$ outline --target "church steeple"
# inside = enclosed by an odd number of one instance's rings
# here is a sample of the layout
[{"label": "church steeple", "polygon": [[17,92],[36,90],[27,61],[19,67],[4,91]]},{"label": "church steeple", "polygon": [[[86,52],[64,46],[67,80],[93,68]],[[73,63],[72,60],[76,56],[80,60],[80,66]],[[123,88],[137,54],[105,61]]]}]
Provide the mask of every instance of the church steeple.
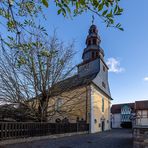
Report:
[{"label": "church steeple", "polygon": [[96,26],[97,25],[92,24],[89,29],[88,34],[86,40],[86,47],[83,52],[82,57],[83,60],[81,64],[78,65],[78,75],[81,77],[92,74],[96,73],[100,73],[99,72],[102,68],[102,66],[104,70],[105,68],[107,73],[108,68],[106,64],[105,65],[104,56],[104,52],[102,48],[100,46],[101,40],[99,35],[98,34],[98,30]]},{"label": "church steeple", "polygon": [[84,63],[85,62],[89,60],[91,61],[99,57],[103,59],[104,55],[104,51],[103,50],[100,46],[101,40],[98,34],[98,31],[96,25],[92,24],[89,29],[87,38],[86,39],[86,48],[84,49],[82,57]]},{"label": "church steeple", "polygon": [[78,66],[78,74],[79,78],[90,77],[95,75],[95,78],[91,81],[97,86],[109,96],[111,96],[110,93],[108,81],[108,67],[105,62],[104,59],[104,52],[102,48],[100,46],[101,40],[99,34],[98,36],[98,31],[96,25],[93,24],[93,20],[92,23],[92,25],[90,26],[86,40],[86,48],[84,49],[82,57],[83,61]]}]

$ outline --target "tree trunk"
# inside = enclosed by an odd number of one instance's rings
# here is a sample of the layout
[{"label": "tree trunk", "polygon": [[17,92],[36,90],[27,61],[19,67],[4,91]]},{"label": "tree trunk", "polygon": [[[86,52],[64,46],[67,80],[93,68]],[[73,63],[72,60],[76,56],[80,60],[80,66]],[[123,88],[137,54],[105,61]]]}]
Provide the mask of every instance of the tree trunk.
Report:
[{"label": "tree trunk", "polygon": [[39,109],[38,107],[39,115],[39,121],[42,122],[47,122],[47,110],[48,106],[47,101],[48,103],[47,98],[48,97],[42,97],[41,101],[40,99]]}]

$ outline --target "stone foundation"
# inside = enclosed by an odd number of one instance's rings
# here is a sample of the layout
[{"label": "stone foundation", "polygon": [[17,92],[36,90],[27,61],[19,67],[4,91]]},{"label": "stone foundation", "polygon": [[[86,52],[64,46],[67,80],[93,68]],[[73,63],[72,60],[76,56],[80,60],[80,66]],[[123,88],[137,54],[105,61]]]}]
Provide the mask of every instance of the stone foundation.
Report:
[{"label": "stone foundation", "polygon": [[148,148],[148,126],[135,126],[133,129],[133,148]]}]

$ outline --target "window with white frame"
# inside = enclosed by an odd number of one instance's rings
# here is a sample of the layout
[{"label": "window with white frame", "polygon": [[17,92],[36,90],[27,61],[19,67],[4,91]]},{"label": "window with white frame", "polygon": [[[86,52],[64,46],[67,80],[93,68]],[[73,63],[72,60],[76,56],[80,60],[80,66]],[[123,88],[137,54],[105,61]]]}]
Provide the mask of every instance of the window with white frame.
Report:
[{"label": "window with white frame", "polygon": [[58,98],[56,101],[55,105],[55,109],[56,111],[60,111],[61,107],[63,104],[63,99],[62,98]]},{"label": "window with white frame", "polygon": [[104,98],[102,96],[102,112],[104,112]]}]

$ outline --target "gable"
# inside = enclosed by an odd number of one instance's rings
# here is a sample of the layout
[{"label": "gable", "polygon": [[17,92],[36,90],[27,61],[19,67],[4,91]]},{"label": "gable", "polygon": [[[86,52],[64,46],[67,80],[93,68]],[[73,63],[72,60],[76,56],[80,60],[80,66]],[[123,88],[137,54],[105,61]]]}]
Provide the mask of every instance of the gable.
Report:
[{"label": "gable", "polygon": [[[100,71],[99,72],[93,80],[93,83],[97,86],[105,93],[110,97],[111,97],[110,88],[109,90],[108,76],[108,70],[102,61],[101,59],[100,62]],[[105,71],[104,69],[105,67]]]}]

